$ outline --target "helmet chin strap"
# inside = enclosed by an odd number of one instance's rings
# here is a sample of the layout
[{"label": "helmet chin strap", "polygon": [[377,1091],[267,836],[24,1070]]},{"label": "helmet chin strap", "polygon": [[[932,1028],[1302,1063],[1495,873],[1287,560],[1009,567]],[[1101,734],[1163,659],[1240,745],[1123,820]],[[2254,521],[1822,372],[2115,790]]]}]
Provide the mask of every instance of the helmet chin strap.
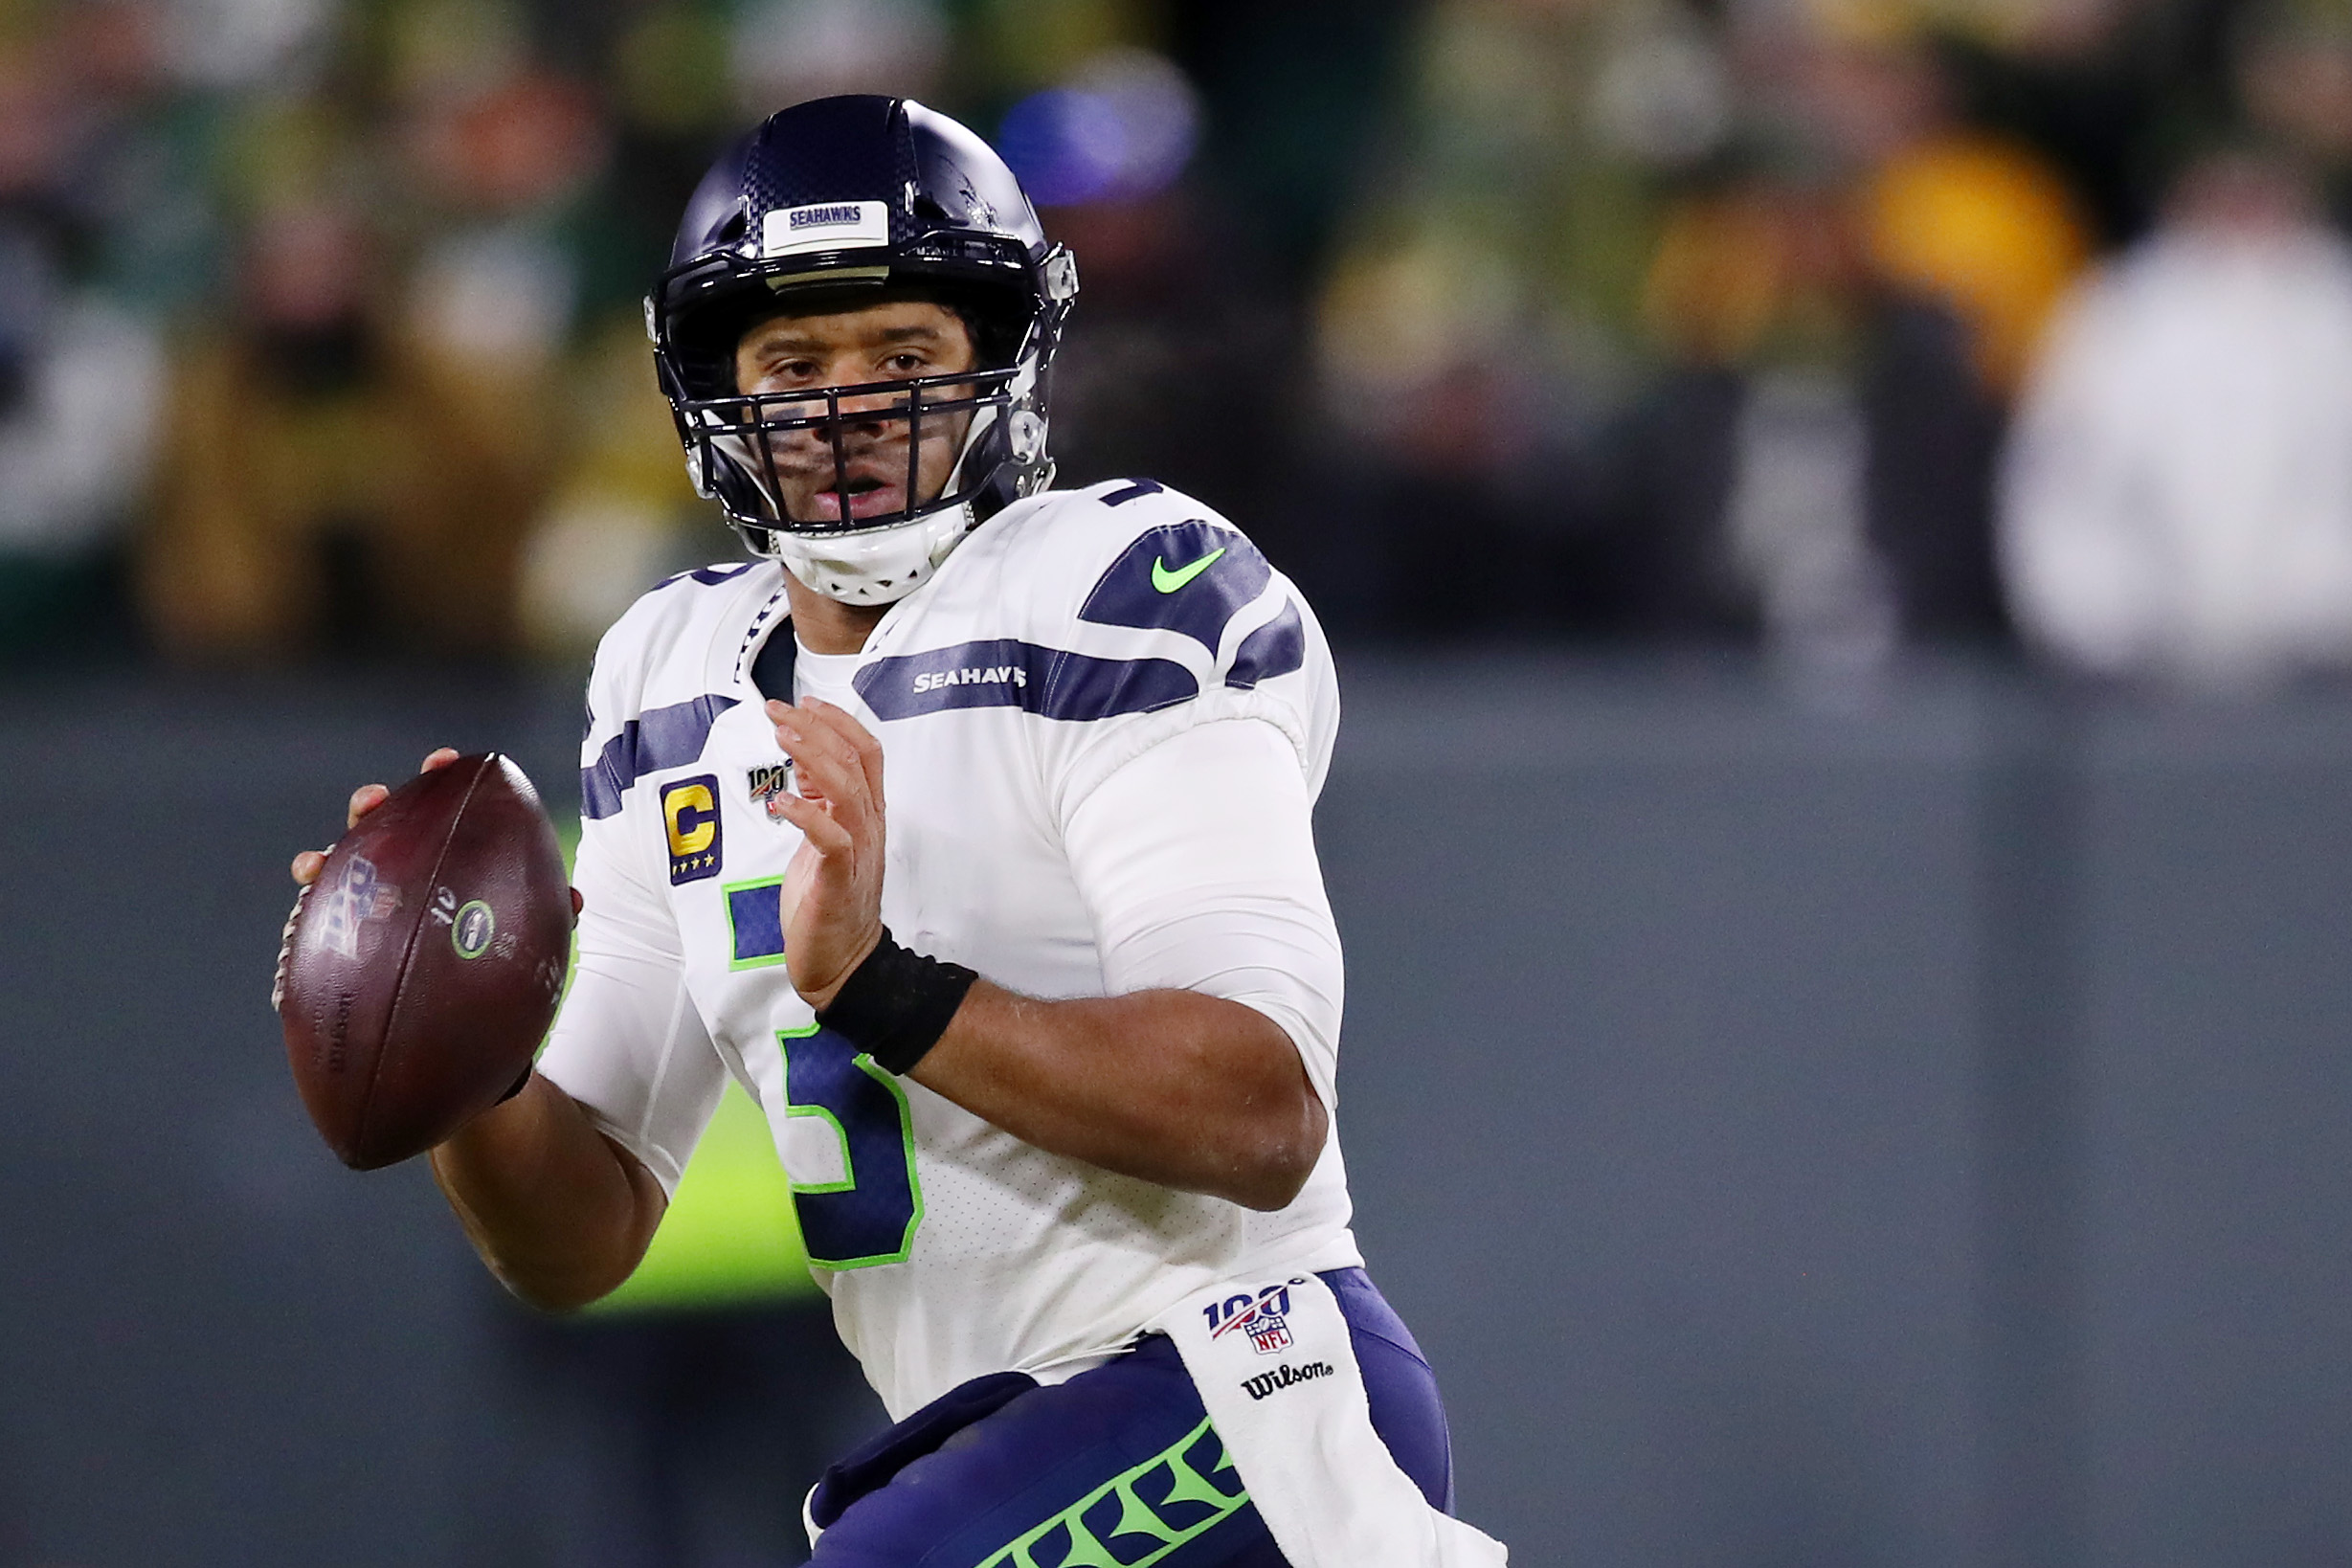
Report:
[{"label": "helmet chin strap", "polygon": [[810,535],[773,533],[773,556],[814,592],[847,604],[875,605],[896,602],[925,583],[975,523],[969,503],[935,511],[922,518],[858,534]]}]

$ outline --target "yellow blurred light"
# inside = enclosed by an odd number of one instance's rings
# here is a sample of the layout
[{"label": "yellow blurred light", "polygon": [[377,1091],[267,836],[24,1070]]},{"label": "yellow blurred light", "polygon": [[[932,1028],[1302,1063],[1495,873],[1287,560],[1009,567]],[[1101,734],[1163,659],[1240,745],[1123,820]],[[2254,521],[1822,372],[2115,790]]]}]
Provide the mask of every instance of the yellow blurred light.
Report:
[{"label": "yellow blurred light", "polygon": [[2088,237],[2062,181],[2031,154],[1982,138],[1958,137],[1928,143],[1896,155],[1867,183],[1861,197],[1866,240],[1873,265],[1891,280],[1946,302],[1969,330],[1977,369],[1988,386],[2005,394],[2019,384],[2051,308],[2089,258]]}]

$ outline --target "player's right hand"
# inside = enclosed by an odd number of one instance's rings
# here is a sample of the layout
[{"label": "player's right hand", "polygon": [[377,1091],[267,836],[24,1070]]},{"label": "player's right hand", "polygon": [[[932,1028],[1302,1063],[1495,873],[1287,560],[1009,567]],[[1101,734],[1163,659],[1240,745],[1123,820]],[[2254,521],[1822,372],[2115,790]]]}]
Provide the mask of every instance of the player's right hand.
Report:
[{"label": "player's right hand", "polygon": [[[273,981],[272,1005],[276,1009],[282,996],[295,924],[308,893],[324,869],[329,851],[306,850],[295,854],[289,868],[300,891],[281,933],[281,947]],[[347,805],[347,833],[388,799],[392,791],[382,783],[370,783],[354,791]],[[427,754],[419,768],[420,774],[449,766],[461,755],[455,748],[441,747]],[[577,887],[571,889],[571,908],[575,924],[585,904]]]},{"label": "player's right hand", "polygon": [[882,752],[879,743],[853,716],[833,705],[815,699],[796,706],[771,700],[766,708],[780,746],[794,764],[795,792],[776,797],[774,807],[804,835],[788,866],[781,896],[789,977],[803,998],[820,1013],[885,935],[881,915],[885,823]]},{"label": "player's right hand", "polygon": [[[357,824],[364,816],[379,807],[392,792],[381,783],[370,783],[354,791],[347,804],[347,831]],[[326,861],[327,851],[304,850],[294,856],[290,868],[293,879],[299,886],[307,887],[315,882]],[[455,749],[442,747],[424,757],[419,773],[428,773],[454,763],[460,755]]]}]

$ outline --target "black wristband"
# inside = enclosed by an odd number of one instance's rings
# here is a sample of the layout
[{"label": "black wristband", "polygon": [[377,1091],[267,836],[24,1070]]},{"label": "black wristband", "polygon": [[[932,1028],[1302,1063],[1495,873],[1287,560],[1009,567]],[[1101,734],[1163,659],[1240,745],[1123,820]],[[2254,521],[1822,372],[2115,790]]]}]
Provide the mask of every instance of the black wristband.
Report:
[{"label": "black wristband", "polygon": [[818,1023],[846,1039],[887,1071],[902,1075],[910,1070],[942,1036],[978,975],[970,968],[914,953],[895,942],[885,926],[880,943],[840,986],[829,1005],[817,1014]]}]

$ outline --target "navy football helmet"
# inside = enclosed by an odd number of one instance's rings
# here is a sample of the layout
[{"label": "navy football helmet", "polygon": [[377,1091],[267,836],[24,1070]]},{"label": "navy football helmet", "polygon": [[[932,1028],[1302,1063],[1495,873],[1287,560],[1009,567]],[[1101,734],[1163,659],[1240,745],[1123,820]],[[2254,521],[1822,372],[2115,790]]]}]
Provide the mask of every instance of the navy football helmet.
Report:
[{"label": "navy football helmet", "polygon": [[[718,159],[690,200],[669,260],[646,303],[658,369],[698,492],[716,500],[751,552],[780,560],[808,586],[846,603],[891,603],[920,585],[971,528],[1012,502],[1048,486],[1046,373],[1078,283],[1074,258],[1047,239],[1014,173],[984,142],[961,124],[910,100],[859,95],[811,101],[774,114]],[[745,328],[781,312],[839,310],[897,296],[929,299],[952,308],[973,329],[980,370],[870,385],[746,396],[735,383],[735,346]],[[903,422],[908,468],[902,509],[879,518],[849,515],[850,444],[873,441],[876,424]],[[835,516],[790,516],[779,464],[831,450]],[[926,501],[916,484],[916,459],[934,421],[966,421],[959,453],[943,493]]]}]

